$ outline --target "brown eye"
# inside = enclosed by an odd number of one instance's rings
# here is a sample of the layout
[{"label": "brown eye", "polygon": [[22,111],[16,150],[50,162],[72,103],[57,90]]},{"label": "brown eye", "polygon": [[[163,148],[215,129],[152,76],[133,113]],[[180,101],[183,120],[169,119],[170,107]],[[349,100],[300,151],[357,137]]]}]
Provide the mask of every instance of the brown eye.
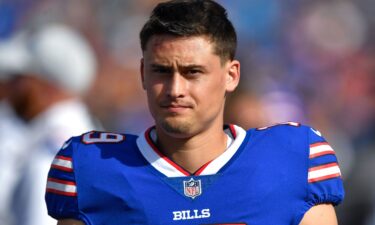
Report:
[{"label": "brown eye", "polygon": [[186,74],[188,75],[195,76],[196,76],[202,73],[202,71],[197,69],[191,69],[189,70],[188,70]]},{"label": "brown eye", "polygon": [[169,72],[168,69],[159,68],[157,69],[153,69],[153,72],[160,73],[168,73]]},{"label": "brown eye", "polygon": [[190,70],[190,73],[193,74],[200,73],[202,71],[196,70]]},{"label": "brown eye", "polygon": [[164,74],[170,74],[172,72],[171,68],[160,66],[155,66],[157,67],[153,67],[152,70],[153,73]]}]

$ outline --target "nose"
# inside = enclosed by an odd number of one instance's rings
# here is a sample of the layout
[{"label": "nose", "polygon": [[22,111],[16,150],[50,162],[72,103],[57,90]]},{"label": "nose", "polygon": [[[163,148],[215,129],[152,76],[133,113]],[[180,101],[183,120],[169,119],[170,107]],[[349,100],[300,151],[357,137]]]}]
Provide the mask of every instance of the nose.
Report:
[{"label": "nose", "polygon": [[180,98],[185,96],[186,88],[187,84],[185,78],[180,74],[177,72],[175,72],[171,77],[171,78],[168,85],[167,95],[172,98]]}]

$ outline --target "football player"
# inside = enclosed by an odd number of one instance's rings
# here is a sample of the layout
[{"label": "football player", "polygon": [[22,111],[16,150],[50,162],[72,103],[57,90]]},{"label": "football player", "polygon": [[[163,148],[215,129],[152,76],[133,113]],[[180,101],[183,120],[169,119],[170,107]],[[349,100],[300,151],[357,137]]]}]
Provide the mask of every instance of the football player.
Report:
[{"label": "football player", "polygon": [[234,58],[236,46],[236,34],[224,8],[212,0],[171,0],[157,5],[140,33],[143,56],[140,67],[143,88],[147,94],[149,108],[156,124],[138,136],[134,135],[92,131],[67,141],[54,159],[48,178],[46,200],[50,216],[59,220],[58,225],[103,224],[148,224],[156,225],[179,224],[199,225],[204,224],[250,224],[254,225],[277,224],[310,224],[331,225],[338,224],[333,206],[342,202],[344,193],[340,170],[334,151],[319,132],[307,126],[292,122],[264,128],[245,130],[238,126],[223,124],[223,112],[227,94],[235,90],[240,81],[240,62]]}]

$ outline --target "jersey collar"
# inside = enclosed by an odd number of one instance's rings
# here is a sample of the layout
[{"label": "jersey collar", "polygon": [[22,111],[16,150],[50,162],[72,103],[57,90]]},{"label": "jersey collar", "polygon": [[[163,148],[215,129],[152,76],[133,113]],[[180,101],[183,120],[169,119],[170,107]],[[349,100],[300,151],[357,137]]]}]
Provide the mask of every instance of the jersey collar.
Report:
[{"label": "jersey collar", "polygon": [[198,170],[193,174],[191,174],[187,171],[164,155],[158,150],[151,137],[150,134],[153,127],[149,128],[140,135],[137,140],[137,145],[141,153],[148,162],[158,171],[168,177],[179,177],[196,175],[211,175],[215,174],[234,156],[238,149],[241,145],[246,136],[246,131],[242,128],[238,126],[234,125],[230,125],[225,127],[226,133],[232,135],[234,140],[224,153],[219,156],[215,159],[209,162],[204,165]]}]

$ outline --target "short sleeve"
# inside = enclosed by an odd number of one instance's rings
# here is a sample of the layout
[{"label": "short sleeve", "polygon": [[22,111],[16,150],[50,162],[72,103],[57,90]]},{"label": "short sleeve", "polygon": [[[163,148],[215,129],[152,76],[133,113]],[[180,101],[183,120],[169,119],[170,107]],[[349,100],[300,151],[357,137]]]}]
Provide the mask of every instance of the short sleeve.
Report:
[{"label": "short sleeve", "polygon": [[341,173],[338,161],[334,150],[326,140],[322,136],[320,132],[310,127],[308,133],[309,139],[309,153],[308,184],[308,204],[311,206],[323,203],[330,203],[334,205],[338,205],[343,200],[344,196],[344,191],[343,182],[341,177]]},{"label": "short sleeve", "polygon": [[55,157],[52,163],[48,176],[45,199],[47,204],[48,214],[52,217],[56,219],[70,218],[73,219],[79,219],[79,213],[77,195],[77,188],[74,174],[73,163],[72,157],[73,159],[74,137],[65,142]]}]

